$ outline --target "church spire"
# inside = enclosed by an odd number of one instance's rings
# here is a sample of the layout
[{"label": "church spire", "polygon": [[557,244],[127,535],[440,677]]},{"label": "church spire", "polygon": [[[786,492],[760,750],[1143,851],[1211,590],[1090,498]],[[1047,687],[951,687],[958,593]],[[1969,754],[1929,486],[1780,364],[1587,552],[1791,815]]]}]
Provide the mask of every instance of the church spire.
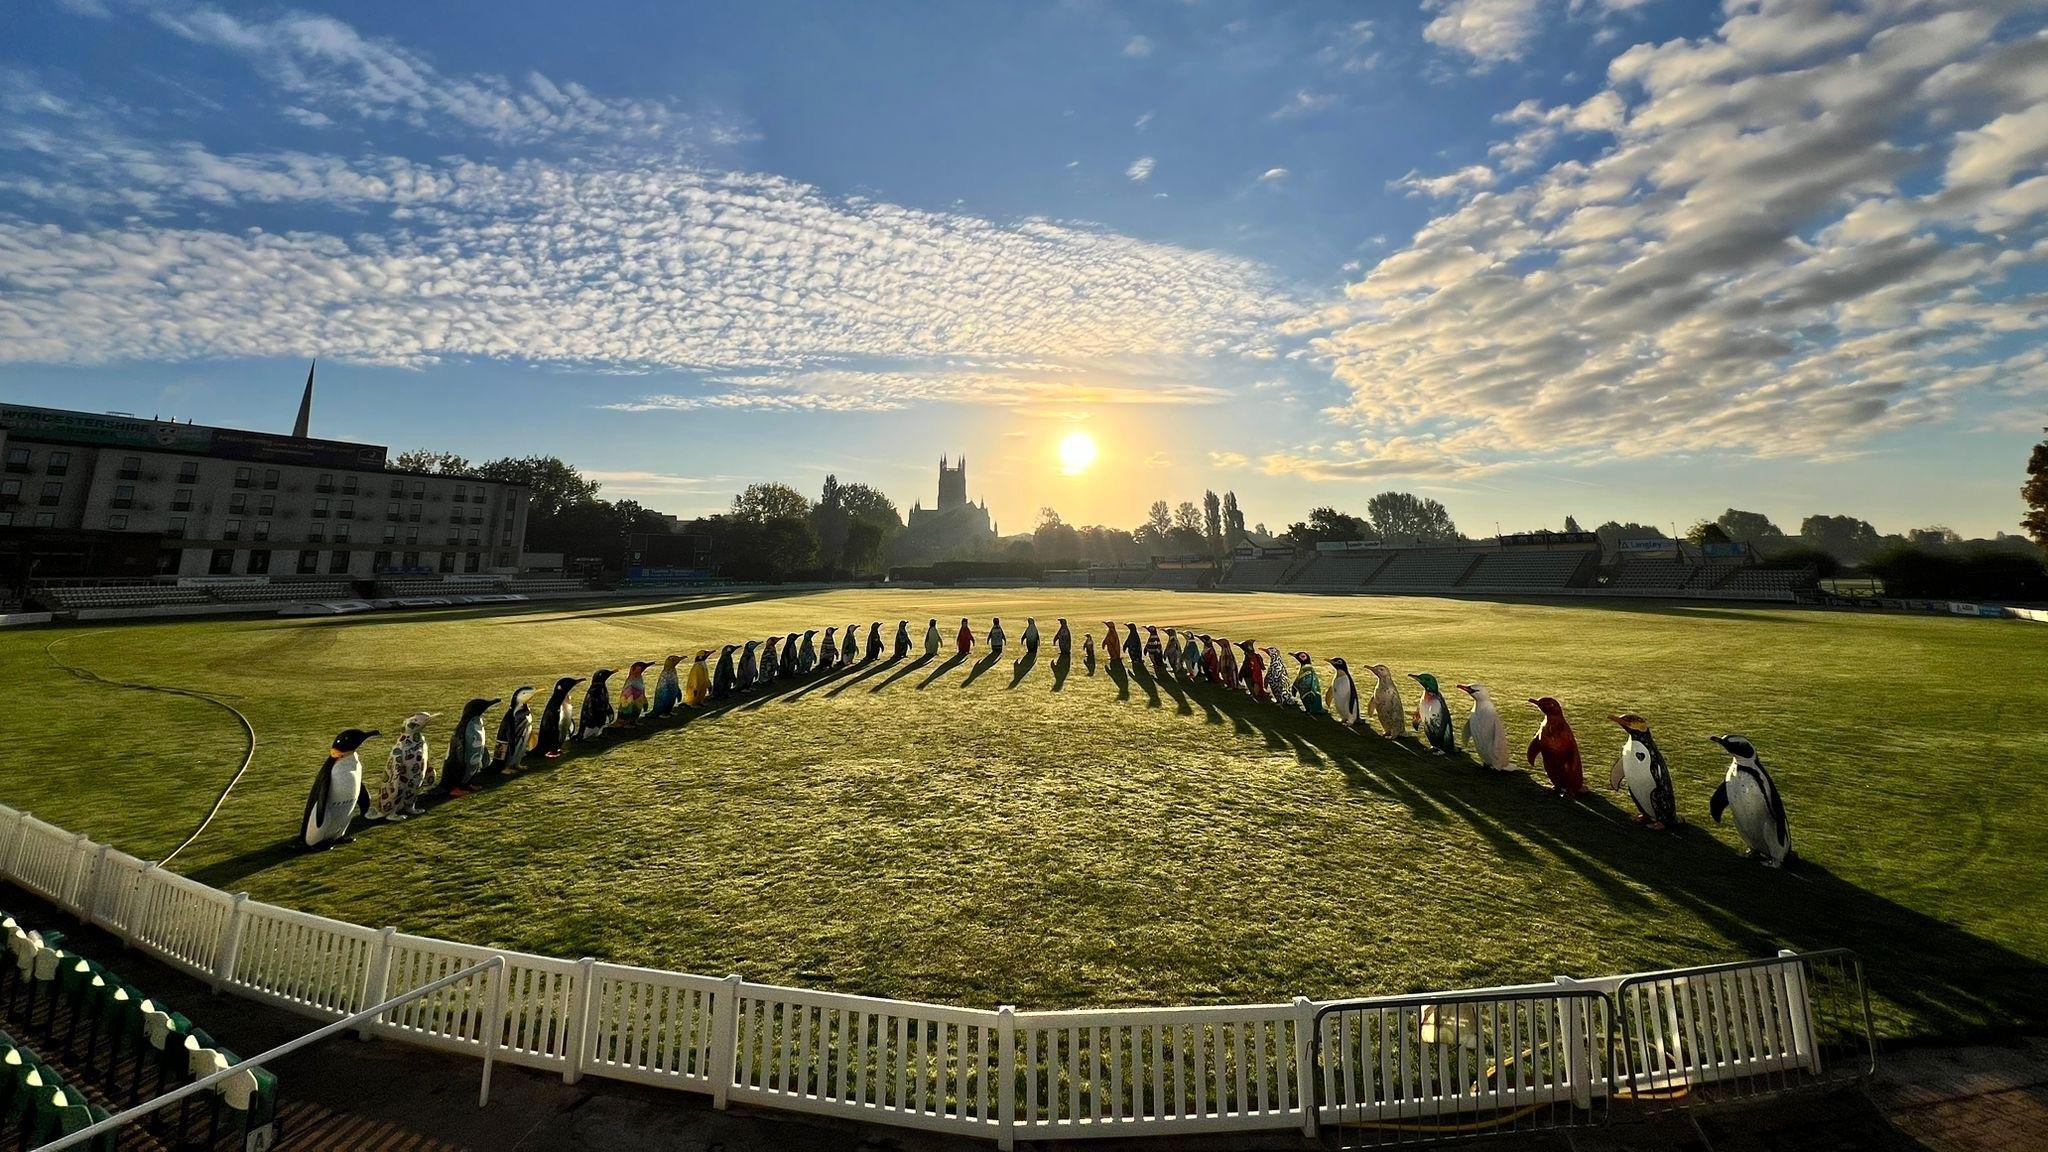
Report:
[{"label": "church spire", "polygon": [[308,438],[314,391],[314,375],[317,365],[316,359],[310,365],[292,434],[296,438]]}]

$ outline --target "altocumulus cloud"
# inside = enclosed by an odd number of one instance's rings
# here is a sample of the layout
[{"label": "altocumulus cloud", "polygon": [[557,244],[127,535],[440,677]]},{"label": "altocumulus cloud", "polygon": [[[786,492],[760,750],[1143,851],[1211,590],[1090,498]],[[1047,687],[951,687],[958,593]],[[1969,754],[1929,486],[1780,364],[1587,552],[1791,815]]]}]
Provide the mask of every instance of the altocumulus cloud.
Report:
[{"label": "altocumulus cloud", "polygon": [[[770,174],[716,171],[670,145],[698,129],[662,105],[597,97],[569,83],[444,75],[418,56],[326,18],[288,14],[256,20],[189,7],[148,10],[150,20],[177,36],[248,58],[262,80],[289,95],[289,120],[411,118],[501,144],[567,133],[617,144],[491,160],[253,150],[229,154],[128,126],[116,108],[17,74],[0,79],[0,193],[34,214],[0,212],[0,360],[67,363],[313,354],[404,366],[455,358],[514,358],[627,372],[696,374],[693,390],[648,396],[637,407],[890,408],[914,403],[1209,402],[1213,391],[1175,384],[1169,365],[1272,358],[1287,341],[1278,325],[1302,306],[1258,263],[1047,219],[995,220],[838,196]],[[223,229],[210,221],[264,219],[297,205],[289,220],[342,220],[320,230]]]},{"label": "altocumulus cloud", "polygon": [[[1499,187],[1488,169],[1405,177],[1397,185],[1457,201],[1349,287],[1345,301],[1300,326],[1352,394],[1343,416],[1361,431],[1355,441],[1268,458],[1267,469],[1323,476],[1489,469],[1504,461],[1583,458],[1589,452],[1823,456],[1882,431],[1969,411],[1994,414],[2048,390],[2043,353],[2028,346],[2048,322],[2048,303],[2027,288],[2048,258],[2048,33],[2000,5],[1885,2],[1831,6],[1739,0],[1713,36],[1630,47],[1612,60],[1603,91],[1561,110],[1523,104],[1499,117],[1510,133],[1494,153],[1521,182]],[[1548,152],[1566,137],[1586,143],[1572,159],[1550,160]],[[1472,16],[1489,5],[1442,3],[1439,17]]]}]

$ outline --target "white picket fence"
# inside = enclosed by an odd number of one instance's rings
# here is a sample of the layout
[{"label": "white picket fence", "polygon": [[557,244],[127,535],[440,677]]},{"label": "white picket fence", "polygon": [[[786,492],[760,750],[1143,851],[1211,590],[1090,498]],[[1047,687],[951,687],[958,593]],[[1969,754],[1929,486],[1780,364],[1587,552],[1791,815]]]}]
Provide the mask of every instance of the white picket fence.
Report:
[{"label": "white picket fence", "polygon": [[[1031,1012],[973,1009],[796,989],[597,962],[521,954],[359,926],[223,893],[0,804],[0,875],[216,988],[318,1019],[337,1020],[486,958],[503,955],[507,966],[490,980],[451,986],[380,1019],[364,1033],[556,1071],[572,1082],[588,1075],[704,1093],[721,1109],[730,1102],[987,1138],[1008,1149],[1015,1141],[1299,1129],[1382,1118],[1415,1119],[1548,1100],[1579,1108],[1617,1093],[1619,1044],[1640,1084],[1702,1083],[1758,1070],[1821,1069],[1803,960],[1795,955],[1738,965],[1346,1002]],[[1474,1052],[1520,1053],[1511,1071],[1473,1072]]]}]

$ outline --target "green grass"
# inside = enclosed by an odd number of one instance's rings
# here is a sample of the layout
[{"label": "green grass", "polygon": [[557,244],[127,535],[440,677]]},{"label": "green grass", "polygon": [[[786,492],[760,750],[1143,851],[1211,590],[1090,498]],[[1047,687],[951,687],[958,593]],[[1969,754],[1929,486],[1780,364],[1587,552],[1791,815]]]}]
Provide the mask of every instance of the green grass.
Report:
[{"label": "green grass", "polygon": [[[1755,609],[1476,603],[1421,599],[1009,590],[851,592],[301,621],[243,620],[8,632],[0,640],[11,717],[0,745],[0,799],[148,859],[182,840],[241,754],[233,718],[203,702],[91,685],[53,670],[43,646],[105,676],[229,693],[260,733],[255,764],[215,825],[175,866],[219,887],[353,921],[515,948],[914,999],[1043,1007],[1332,997],[1617,972],[1843,944],[1865,955],[1888,1034],[1949,1035],[2048,1021],[2048,930],[2039,888],[2048,851],[2048,629],[2011,622]],[[1048,630],[1061,611],[1099,633],[1102,617],[1177,624],[1492,685],[1503,702],[1548,693],[1565,701],[1601,783],[1617,742],[1608,711],[1647,715],[1672,758],[1686,829],[1663,836],[1634,827],[1625,796],[1561,804],[1527,774],[1497,775],[1212,690],[1037,668],[895,667],[859,671],[601,744],[330,852],[299,856],[286,847],[330,736],[349,725],[391,730],[413,709],[441,710],[436,753],[464,699],[734,639],[855,621],[1002,616],[1015,632],[1030,613]],[[1750,865],[1705,810],[1724,761],[1705,735],[1733,730],[1751,735],[1780,779],[1800,860],[1783,873]],[[1526,742],[1536,713],[1509,707],[1512,739]],[[387,743],[364,758],[374,781]]]}]

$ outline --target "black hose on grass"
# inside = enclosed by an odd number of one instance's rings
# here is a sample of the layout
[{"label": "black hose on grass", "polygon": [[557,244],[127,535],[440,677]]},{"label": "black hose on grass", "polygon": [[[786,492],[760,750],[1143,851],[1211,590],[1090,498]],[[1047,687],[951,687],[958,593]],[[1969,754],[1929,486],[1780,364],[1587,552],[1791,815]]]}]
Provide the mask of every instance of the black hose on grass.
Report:
[{"label": "black hose on grass", "polygon": [[219,813],[230,793],[252,764],[256,745],[256,731],[246,716],[223,698],[206,692],[169,686],[111,680],[87,669],[66,663],[53,653],[58,642],[78,637],[61,635],[45,645],[45,658],[58,668],[85,682],[103,686],[176,695],[200,700],[221,707],[235,717],[244,730],[247,746],[241,763],[216,798],[208,813],[187,838],[158,862],[159,866],[167,865],[202,834]]}]

